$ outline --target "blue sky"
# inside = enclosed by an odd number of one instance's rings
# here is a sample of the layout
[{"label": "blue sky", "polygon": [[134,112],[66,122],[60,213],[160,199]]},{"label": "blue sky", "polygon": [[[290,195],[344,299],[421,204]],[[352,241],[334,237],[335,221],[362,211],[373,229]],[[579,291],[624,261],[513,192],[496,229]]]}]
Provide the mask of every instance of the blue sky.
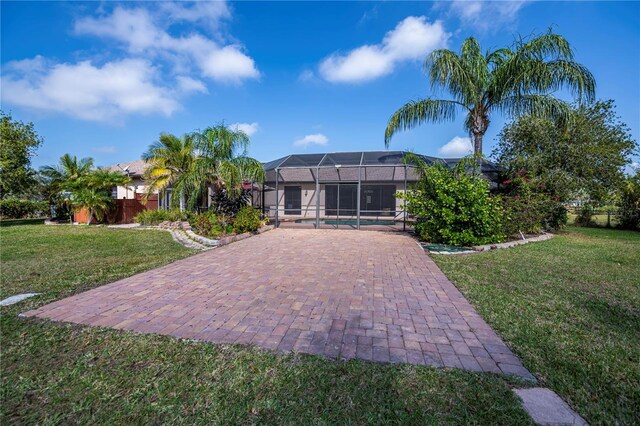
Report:
[{"label": "blue sky", "polygon": [[[422,61],[431,50],[444,47],[457,50],[466,37],[475,36],[485,50],[509,45],[517,35],[540,33],[551,27],[571,41],[578,61],[586,65],[596,77],[598,98],[615,100],[622,119],[629,125],[636,140],[640,131],[640,3],[634,2],[244,2],[224,3],[13,2],[1,1],[2,109],[20,120],[33,122],[45,141],[33,165],[53,164],[63,153],[93,157],[100,166],[137,159],[162,131],[180,134],[224,121],[248,131],[252,139],[250,154],[263,162],[292,153],[384,149],[383,133],[388,117],[406,101],[432,95],[422,69]],[[428,124],[393,138],[391,149],[409,149],[432,156],[459,156],[467,144],[461,118],[450,124]],[[505,119],[495,114],[485,140],[485,154],[489,154]]]}]

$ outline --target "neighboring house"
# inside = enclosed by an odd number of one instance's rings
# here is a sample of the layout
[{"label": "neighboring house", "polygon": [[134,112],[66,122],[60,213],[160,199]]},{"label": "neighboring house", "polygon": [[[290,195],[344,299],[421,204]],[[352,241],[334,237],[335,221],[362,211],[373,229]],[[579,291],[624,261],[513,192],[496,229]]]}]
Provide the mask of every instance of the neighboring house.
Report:
[{"label": "neighboring house", "polygon": [[[408,219],[403,210],[403,201],[395,196],[396,193],[405,191],[409,185],[416,182],[419,177],[415,166],[404,163],[405,151],[366,151],[311,154],[295,154],[275,160],[265,164],[266,179],[261,191],[253,191],[253,203],[261,208],[264,214],[274,219],[278,226],[280,222],[311,223],[318,227],[323,224],[345,224],[351,226],[403,223]],[[484,178],[490,181],[492,186],[497,185],[498,169],[494,164],[484,161],[481,170]],[[425,156],[419,156],[428,164],[439,162],[449,165],[457,163],[461,159],[443,159]]]}]

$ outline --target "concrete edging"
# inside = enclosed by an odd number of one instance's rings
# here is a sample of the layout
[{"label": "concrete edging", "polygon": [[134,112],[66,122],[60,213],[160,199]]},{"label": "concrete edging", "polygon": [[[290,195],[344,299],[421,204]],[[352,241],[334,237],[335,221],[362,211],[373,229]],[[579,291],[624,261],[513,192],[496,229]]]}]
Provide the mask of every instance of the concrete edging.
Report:
[{"label": "concrete edging", "polygon": [[554,234],[546,233],[541,235],[520,240],[511,241],[503,243],[474,246],[470,247],[475,251],[486,251],[498,249],[503,249],[525,244],[532,242],[544,241],[553,238]]}]

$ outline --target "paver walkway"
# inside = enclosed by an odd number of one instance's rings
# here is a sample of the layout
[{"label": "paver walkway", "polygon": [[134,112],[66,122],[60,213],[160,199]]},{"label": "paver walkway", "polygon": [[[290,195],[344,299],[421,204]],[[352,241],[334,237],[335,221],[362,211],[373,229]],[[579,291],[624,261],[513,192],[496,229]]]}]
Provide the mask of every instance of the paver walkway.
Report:
[{"label": "paver walkway", "polygon": [[171,335],[220,343],[252,343],[264,348],[285,351],[297,351],[347,359],[355,357],[380,362],[404,362],[510,374],[533,378],[516,357],[417,244],[405,234],[383,232],[279,229],[222,247],[55,302],[24,314],[55,320]]}]

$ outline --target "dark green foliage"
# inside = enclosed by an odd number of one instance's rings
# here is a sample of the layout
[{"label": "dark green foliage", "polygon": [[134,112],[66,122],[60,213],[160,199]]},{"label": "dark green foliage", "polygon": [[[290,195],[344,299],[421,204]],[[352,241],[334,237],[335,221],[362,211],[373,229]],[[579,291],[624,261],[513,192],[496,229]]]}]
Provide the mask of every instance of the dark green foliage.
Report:
[{"label": "dark green foliage", "polygon": [[511,179],[503,182],[505,186],[501,191],[503,195],[502,199],[505,212],[504,231],[507,236],[516,236],[521,232],[525,234],[536,233],[543,231],[556,231],[562,228],[567,222],[567,210],[557,198],[541,192],[541,188],[534,184],[531,179],[519,172]]},{"label": "dark green foliage", "polygon": [[415,230],[421,238],[429,242],[465,246],[500,242],[504,237],[502,230],[502,219],[503,213],[500,199],[490,195],[487,181],[478,176],[475,161],[461,161],[452,169],[438,163],[432,166],[417,162],[422,176],[414,188],[397,196],[406,199],[408,213],[417,219]]},{"label": "dark green foliage", "polygon": [[504,168],[507,176],[511,177],[524,169],[540,191],[558,198],[564,202],[582,198],[589,202],[598,203],[605,202],[612,192],[619,188],[624,178],[624,168],[630,161],[630,157],[637,148],[637,144],[633,139],[628,127],[621,122],[615,111],[613,101],[595,102],[589,106],[574,107],[571,111],[568,122],[560,121],[552,121],[534,116],[524,116],[506,125],[499,137],[499,142],[494,154],[500,166]]},{"label": "dark green foliage", "polygon": [[235,231],[239,234],[247,232],[254,232],[258,230],[262,224],[259,211],[248,205],[244,205],[238,212],[234,220],[233,225]]},{"label": "dark green foliage", "polygon": [[593,218],[595,214],[595,210],[593,205],[589,204],[585,204],[577,210],[577,215],[574,221],[575,225],[582,226],[595,226],[596,224]]},{"label": "dark green foliage", "polygon": [[224,224],[221,217],[217,215],[212,211],[202,213],[191,216],[190,222],[196,233],[205,237],[216,238],[225,233],[229,233],[233,232],[233,226],[229,232]]},{"label": "dark green foliage", "polygon": [[34,195],[37,184],[36,172],[31,167],[31,158],[37,149],[43,142],[42,138],[36,133],[33,123],[26,124],[19,121],[14,121],[10,115],[0,111],[0,200],[10,196],[17,197]]},{"label": "dark green foliage", "polygon": [[619,211],[619,227],[626,229],[640,231],[640,169],[638,169],[635,175],[627,177],[620,192]]},{"label": "dark green foliage", "polygon": [[49,213],[49,206],[48,202],[37,202],[25,200],[13,199],[0,200],[0,217],[3,218],[15,219],[39,217],[47,216]]},{"label": "dark green foliage", "polygon": [[186,211],[181,211],[178,209],[170,209],[166,210],[160,209],[154,210],[146,210],[138,214],[134,219],[134,222],[149,226],[157,225],[165,221],[175,222],[176,221],[188,221],[192,214]]},{"label": "dark green foliage", "polygon": [[210,209],[216,213],[225,216],[235,216],[241,208],[249,204],[251,200],[250,192],[244,190],[237,194],[230,194],[224,189],[219,189],[214,191],[211,197],[211,205]]}]

